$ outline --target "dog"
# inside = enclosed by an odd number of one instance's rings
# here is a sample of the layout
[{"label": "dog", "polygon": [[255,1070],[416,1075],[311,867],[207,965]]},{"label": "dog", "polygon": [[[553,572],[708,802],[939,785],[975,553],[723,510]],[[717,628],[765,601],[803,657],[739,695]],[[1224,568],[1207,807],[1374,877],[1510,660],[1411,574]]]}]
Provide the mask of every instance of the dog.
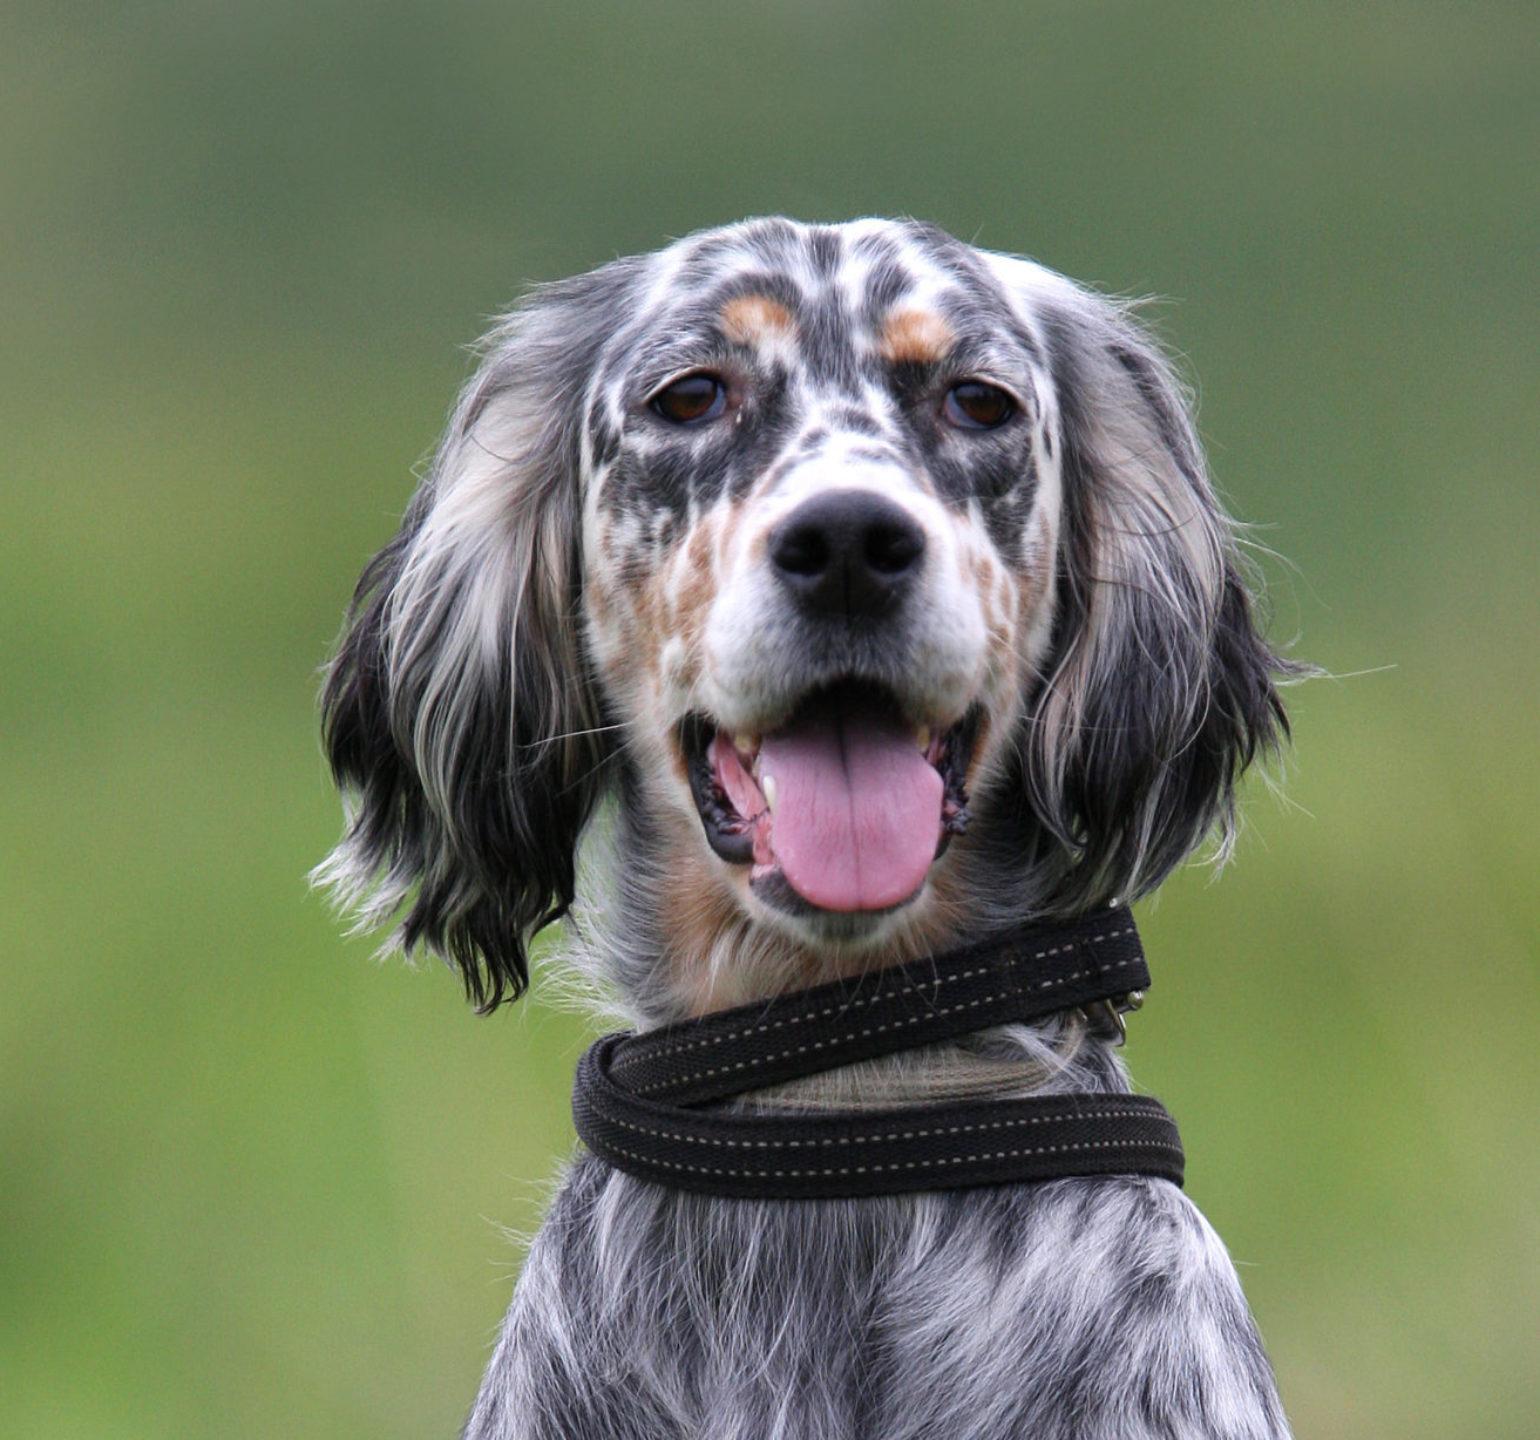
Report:
[{"label": "dog", "polygon": [[[1206,839],[1231,847],[1238,776],[1288,736],[1279,688],[1297,669],[1261,635],[1234,528],[1215,499],[1182,388],[1129,307],[1024,259],[980,250],[913,220],[814,225],[765,218],[709,231],[537,290],[492,329],[400,530],[365,570],[323,690],[324,741],[348,811],[344,838],[317,874],[366,927],[399,917],[388,946],[442,954],[484,1012],[526,989],[532,935],[568,912],[563,958],[642,1030],[904,961],[996,931],[1144,896]],[[579,1153],[532,1244],[465,1435],[473,1440],[818,1440],[1049,1437],[1279,1437],[1288,1433],[1272,1374],[1225,1249],[1192,1203],[1168,1180],[1116,1175],[853,1199],[729,1200],[642,1181]],[[1114,1045],[1077,1011],[775,1085],[735,1103],[753,1109],[877,1108],[957,1097],[1129,1091]]]}]

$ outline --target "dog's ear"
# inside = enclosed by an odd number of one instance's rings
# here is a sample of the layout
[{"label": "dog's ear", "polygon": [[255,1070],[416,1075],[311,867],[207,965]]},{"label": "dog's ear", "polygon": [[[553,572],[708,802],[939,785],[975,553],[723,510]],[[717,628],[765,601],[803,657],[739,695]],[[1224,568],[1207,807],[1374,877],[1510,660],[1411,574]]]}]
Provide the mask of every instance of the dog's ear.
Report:
[{"label": "dog's ear", "polygon": [[434,461],[396,536],[365,569],[322,695],[324,743],[348,813],[344,837],[315,875],[367,929],[406,907],[389,948],[426,946],[458,968],[469,996],[483,1012],[519,995],[528,983],[527,946],[535,931],[564,913],[573,899],[576,842],[599,797],[610,752],[580,629],[582,417],[590,379],[629,275],[618,265],[538,292],[487,336],[481,365],[461,395]]},{"label": "dog's ear", "polygon": [[1033,811],[1058,842],[1063,864],[1052,881],[1055,904],[1071,910],[1147,892],[1214,830],[1223,855],[1233,842],[1236,779],[1252,760],[1287,737],[1287,722],[1276,683],[1301,668],[1275,654],[1259,632],[1233,531],[1212,490],[1187,403],[1167,361],[1124,307],[1064,283],[1034,306],[1045,338],[1058,406],[1063,496],[1057,612],[1051,651],[1029,706],[1022,759]]}]

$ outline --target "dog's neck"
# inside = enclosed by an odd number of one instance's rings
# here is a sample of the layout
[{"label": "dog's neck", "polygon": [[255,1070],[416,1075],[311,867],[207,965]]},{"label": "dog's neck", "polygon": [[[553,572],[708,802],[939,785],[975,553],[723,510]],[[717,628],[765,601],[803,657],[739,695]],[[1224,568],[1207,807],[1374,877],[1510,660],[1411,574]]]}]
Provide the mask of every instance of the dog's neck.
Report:
[{"label": "dog's neck", "polygon": [[1048,1021],[991,1028],[962,1039],[846,1066],[749,1093],[737,1103],[748,1109],[775,1108],[860,1110],[981,1098],[999,1099],[1063,1093],[1124,1092],[1130,1088],[1124,1067],[1108,1042],[1090,1033],[1079,1014],[1067,1014]]}]

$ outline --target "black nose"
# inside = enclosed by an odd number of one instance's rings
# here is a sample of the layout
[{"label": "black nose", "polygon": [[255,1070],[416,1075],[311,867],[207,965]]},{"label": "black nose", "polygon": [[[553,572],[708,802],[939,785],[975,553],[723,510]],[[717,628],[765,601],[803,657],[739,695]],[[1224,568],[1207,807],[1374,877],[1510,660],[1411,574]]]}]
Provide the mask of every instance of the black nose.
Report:
[{"label": "black nose", "polygon": [[926,539],[919,525],[897,504],[870,490],[847,489],[828,491],[801,504],[775,526],[769,537],[769,556],[779,579],[808,611],[833,616],[879,616],[898,602],[920,571]]}]

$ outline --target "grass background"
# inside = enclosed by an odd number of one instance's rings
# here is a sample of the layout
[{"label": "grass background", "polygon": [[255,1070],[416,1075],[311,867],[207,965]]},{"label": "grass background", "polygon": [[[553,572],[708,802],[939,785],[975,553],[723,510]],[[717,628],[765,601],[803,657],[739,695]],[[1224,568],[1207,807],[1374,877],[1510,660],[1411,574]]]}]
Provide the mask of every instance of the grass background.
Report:
[{"label": "grass background", "polygon": [[1201,425],[1230,501],[1295,568],[1273,567],[1274,631],[1344,678],[1298,690],[1285,805],[1253,784],[1240,860],[1218,883],[1187,871],[1143,915],[1159,985],[1128,1050],[1137,1076],[1182,1118],[1196,1197],[1236,1254],[1301,1437],[1531,1437],[1540,1396],[1540,1150],[1535,1124],[1536,883],[1535,293],[1538,13],[1532,4],[741,4],[21,4],[0,20],[0,936],[0,1433],[33,1437],[450,1435],[469,1402],[519,1259],[498,1226],[530,1227],[570,1134],[565,1096],[582,1026],[544,1001],[475,1021],[440,967],[374,966],[302,882],[339,823],[315,740],[314,679],[362,561],[390,535],[484,320],[531,279],[552,278],[742,213],[912,213],[1118,291],[1162,294],[1162,331],[1201,380]]}]

